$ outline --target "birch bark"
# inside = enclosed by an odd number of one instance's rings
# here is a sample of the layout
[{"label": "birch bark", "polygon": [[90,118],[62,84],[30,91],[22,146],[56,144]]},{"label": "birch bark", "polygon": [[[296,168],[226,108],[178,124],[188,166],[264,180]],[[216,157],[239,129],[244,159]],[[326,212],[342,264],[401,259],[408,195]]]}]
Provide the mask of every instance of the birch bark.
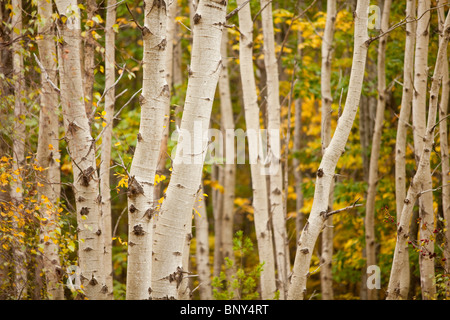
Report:
[{"label": "birch bark", "polygon": [[[85,109],[90,121],[92,116],[93,98],[93,89],[95,78],[94,72],[95,68],[95,50],[96,42],[94,36],[90,27],[89,27],[86,33],[86,37],[84,38],[83,55],[82,59],[83,67],[83,71],[84,95]],[[97,11],[97,7],[96,0],[86,0],[85,2],[86,6],[87,18],[88,21],[92,21]]]},{"label": "birch bark", "polygon": [[266,80],[267,96],[268,124],[268,157],[270,161],[269,190],[269,201],[270,205],[269,209],[272,219],[273,233],[275,244],[275,253],[277,269],[277,286],[280,292],[280,299],[284,300],[287,292],[287,276],[290,268],[290,264],[287,260],[286,245],[287,241],[286,224],[285,225],[286,218],[283,203],[283,190],[282,169],[280,155],[280,112],[279,89],[279,78],[278,64],[275,52],[275,42],[273,26],[272,5],[271,0],[261,0],[261,8],[264,8],[261,13],[262,26],[264,43],[263,49],[265,69],[267,76]]},{"label": "birch bark", "polygon": [[211,273],[209,259],[209,229],[207,213],[203,194],[199,194],[198,199],[195,206],[196,212],[194,213],[196,245],[196,255],[197,271],[199,279],[199,294],[201,300],[212,300],[211,277]]},{"label": "birch bark", "polygon": [[[228,30],[224,28],[221,44],[222,66],[221,74],[219,80],[220,105],[221,109],[221,120],[222,132],[225,138],[225,153],[223,156],[225,159],[225,163],[222,169],[223,186],[224,190],[222,197],[221,219],[221,248],[222,250],[221,259],[229,258],[234,260],[233,243],[234,202],[235,194],[236,166],[234,157],[230,157],[232,153],[234,155],[234,144],[232,152],[228,148],[227,141],[234,141],[234,121],[228,70],[228,56],[227,52],[228,40]],[[227,269],[227,277],[230,281],[233,273],[233,269]]]},{"label": "birch bark", "polygon": [[152,291],[152,299],[178,299],[178,288],[185,274],[186,267],[182,261],[182,253],[188,224],[192,214],[192,210],[197,193],[201,190],[200,186],[203,164],[206,153],[207,141],[203,136],[205,131],[209,128],[209,124],[213,100],[219,77],[221,64],[220,45],[223,26],[225,22],[226,2],[215,0],[201,1],[194,16],[192,54],[185,104],[180,130],[181,135],[178,141],[177,153],[174,159],[172,174],[166,194],[166,198],[161,207],[155,232],[155,240],[153,256]]},{"label": "birch bark", "polygon": [[111,153],[111,145],[113,129],[113,123],[115,99],[115,89],[114,85],[115,79],[115,34],[113,27],[116,21],[116,0],[108,0],[107,4],[105,34],[105,88],[108,90],[105,96],[105,109],[106,113],[104,120],[107,125],[104,130],[102,137],[101,149],[100,176],[101,203],[102,217],[104,232],[103,236],[104,240],[104,265],[106,277],[106,284],[109,290],[108,297],[113,299],[112,244],[111,197],[110,175]]},{"label": "birch bark", "polygon": [[[406,148],[407,130],[411,115],[411,109],[413,90],[414,68],[414,51],[416,32],[416,22],[413,21],[416,10],[416,4],[414,0],[408,0],[406,10],[406,19],[410,20],[406,26],[406,35],[404,65],[403,88],[401,107],[398,123],[396,143],[395,162],[396,209],[397,215],[397,222],[401,221],[401,214],[406,194]],[[400,295],[406,298],[409,290],[410,276],[410,267],[401,269],[401,274]],[[409,255],[404,255],[404,264],[409,265]]]},{"label": "birch bark", "polygon": [[[368,188],[366,204],[365,229],[366,251],[366,261],[367,267],[376,265],[376,258],[375,245],[376,241],[375,234],[375,204],[376,190],[378,182],[378,162],[380,154],[381,140],[387,96],[386,87],[386,70],[385,66],[387,34],[379,39],[377,71],[378,83],[378,94],[376,114],[374,126],[374,133],[372,139],[372,147],[370,159],[369,172]],[[380,32],[386,32],[389,27],[389,21],[390,9],[392,0],[385,0],[381,18],[381,28]],[[377,300],[377,289],[368,288],[368,300]]]},{"label": "birch bark", "polygon": [[[12,168],[14,173],[10,192],[11,200],[16,211],[17,219],[20,220],[25,219],[22,202],[23,200],[23,177],[22,173],[25,165],[25,142],[26,138],[25,115],[25,106],[22,100],[24,93],[25,87],[22,50],[23,50],[20,40],[23,25],[22,20],[22,0],[12,0],[11,3],[13,8],[12,13],[11,23],[13,30],[11,33],[12,47],[13,74],[15,79],[14,84],[14,118],[13,141],[13,164]],[[27,283],[28,279],[26,267],[26,256],[21,243],[15,243],[13,251],[16,296],[19,300],[27,295]],[[14,228],[19,234],[19,225],[14,218],[13,223]]]},{"label": "birch bark", "polygon": [[75,196],[77,215],[77,225],[79,245],[79,263],[82,283],[86,297],[93,300],[104,299],[108,290],[105,284],[103,265],[103,237],[101,236],[104,231],[101,224],[100,209],[101,201],[99,195],[99,185],[95,157],[95,141],[92,137],[88,118],[85,111],[80,52],[81,38],[80,15],[76,0],[55,0],[60,17],[58,27],[61,38],[58,47],[59,73],[60,79],[61,101],[65,131],[65,136],[72,161],[74,178],[73,187]]},{"label": "birch bark", "polygon": [[[401,218],[397,230],[397,239],[388,287],[387,298],[389,300],[406,299],[407,297],[402,295],[401,284],[401,269],[410,267],[404,263],[406,262],[402,255],[408,255],[407,243],[410,223],[414,205],[417,199],[429,192],[424,186],[422,182],[426,179],[430,166],[430,156],[434,140],[434,131],[436,124],[436,118],[438,110],[438,103],[439,91],[444,72],[445,59],[447,59],[447,47],[450,40],[450,14],[447,14],[443,30],[443,34],[439,46],[430,93],[428,117],[427,125],[423,139],[423,147],[420,156],[417,170],[412,180],[406,196],[402,210]],[[425,291],[423,286],[422,290],[424,291],[423,299],[429,299],[433,296],[429,296],[430,292]],[[420,254],[429,255],[428,251],[422,250]],[[434,269],[432,274],[434,276]]]},{"label": "birch bark", "polygon": [[[426,133],[426,107],[427,93],[428,71],[429,27],[431,16],[429,10],[431,5],[429,0],[420,0],[418,3],[418,10],[417,15],[421,18],[417,24],[414,76],[414,90],[412,106],[412,117],[415,155],[417,165],[420,161],[420,157],[424,144],[423,139]],[[434,241],[432,241],[434,226],[433,192],[427,192],[419,198],[419,219],[420,217],[419,239],[425,239],[429,240],[425,242],[421,242],[421,250],[432,253],[434,252]],[[428,254],[424,256],[419,254],[419,263],[421,275],[422,298],[427,299],[435,294],[436,290],[434,282],[434,260],[433,256]],[[431,168],[425,173],[424,179],[422,181],[424,190],[432,189]]]},{"label": "birch bark", "polygon": [[328,199],[335,169],[340,156],[344,152],[346,143],[357,112],[361,94],[363,79],[368,47],[368,34],[367,30],[368,22],[368,14],[369,0],[358,1],[355,13],[355,22],[354,45],[353,64],[350,79],[349,88],[344,110],[340,118],[334,135],[325,151],[320,165],[317,174],[313,205],[311,210],[310,217],[303,230],[299,240],[294,264],[293,273],[290,282],[288,293],[288,299],[303,299],[306,292],[306,285],[311,258],[317,238],[322,230],[326,219],[326,215],[328,207]]},{"label": "birch bark", "polygon": [[[295,154],[292,162],[293,166],[295,184],[296,200],[296,237],[299,237],[304,224],[304,217],[301,211],[303,207],[302,177],[302,173],[300,167],[300,151],[301,147],[302,125],[301,116],[302,118],[302,101],[300,96],[295,101],[295,117],[293,145],[293,149]],[[303,53],[302,47],[303,39],[303,31],[299,28],[297,35],[297,53],[299,61],[303,60],[302,59]],[[303,0],[299,0],[298,7],[303,6]]]},{"label": "birch bark", "polygon": [[[273,252],[272,233],[270,228],[268,204],[266,184],[266,178],[263,173],[264,169],[262,162],[262,158],[258,157],[258,151],[261,146],[260,138],[249,139],[248,142],[250,157],[254,157],[254,162],[250,165],[252,181],[254,217],[257,242],[260,263],[264,263],[263,270],[261,273],[261,295],[262,299],[272,299],[277,289],[275,279],[275,264]],[[260,110],[257,103],[256,86],[253,65],[253,25],[251,17],[250,4],[246,4],[238,13],[239,17],[239,28],[241,32],[240,47],[239,51],[241,78],[243,90],[243,94],[246,128],[248,132],[256,132],[259,138],[260,121],[259,114]],[[242,0],[238,0],[236,5],[240,6],[245,2]]]},{"label": "birch bark", "polygon": [[169,102],[170,94],[165,72],[165,61],[166,45],[167,1],[148,0],[144,2],[144,25],[142,32],[144,45],[143,68],[143,84],[142,93],[139,100],[141,107],[141,118],[139,132],[137,136],[137,144],[130,171],[130,176],[128,184],[128,210],[129,214],[127,288],[127,300],[142,300],[151,298],[151,291],[153,226],[156,203],[154,197],[154,183],[164,123],[164,113]]},{"label": "birch bark", "polygon": [[56,48],[54,40],[54,29],[52,25],[52,3],[45,0],[40,0],[38,4],[38,13],[42,21],[37,30],[43,36],[37,41],[40,59],[45,71],[41,70],[40,114],[39,123],[39,131],[37,153],[37,165],[45,170],[39,173],[38,195],[39,203],[41,203],[41,240],[44,244],[43,263],[47,287],[48,299],[59,300],[64,299],[63,285],[59,282],[61,269],[58,245],[52,241],[51,234],[55,232],[58,221],[58,211],[61,188],[60,183],[59,147],[58,120],[59,98],[58,94],[48,82],[45,73],[53,83],[57,84],[56,63]]},{"label": "birch bark", "polygon": [[[449,154],[447,120],[444,120],[448,113],[449,107],[450,82],[449,75],[449,64],[448,59],[445,59],[443,65],[442,86],[441,101],[439,107],[439,121],[441,121],[439,127],[440,141],[441,157],[442,165],[441,163],[442,179],[442,207],[444,220],[447,222],[447,226],[445,234],[445,243],[444,256],[446,259],[445,266],[445,270],[450,270],[450,189],[449,180],[450,174]],[[440,41],[443,41],[442,35],[444,35],[445,29],[444,31],[445,10],[443,6],[438,11],[441,36]],[[446,285],[446,296],[450,298],[450,281],[448,281]],[[438,1],[438,5],[440,5],[442,1]]]},{"label": "birch bark", "polygon": [[[331,89],[331,70],[333,47],[333,41],[336,16],[337,12],[335,0],[331,0],[327,2],[327,13],[326,24],[324,34],[322,41],[322,56],[321,79],[322,109],[322,122],[321,126],[322,136],[322,154],[330,143],[331,137],[331,123],[332,103],[333,101]],[[333,299],[332,265],[333,245],[333,217],[330,216],[322,233],[322,239],[321,266],[320,275],[321,279],[322,299],[329,300]],[[332,181],[328,202],[328,210],[332,210],[333,205],[334,181]]]}]

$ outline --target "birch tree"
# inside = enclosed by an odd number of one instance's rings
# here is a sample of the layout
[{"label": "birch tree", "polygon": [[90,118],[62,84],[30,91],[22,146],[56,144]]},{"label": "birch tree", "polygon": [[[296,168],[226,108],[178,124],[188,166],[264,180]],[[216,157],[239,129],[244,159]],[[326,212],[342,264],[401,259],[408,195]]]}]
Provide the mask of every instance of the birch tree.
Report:
[{"label": "birch tree", "polygon": [[38,2],[38,13],[42,22],[38,27],[38,31],[42,36],[37,42],[39,50],[40,61],[44,70],[41,70],[41,81],[39,131],[37,153],[37,166],[46,169],[38,173],[38,197],[41,204],[41,240],[44,244],[43,262],[48,295],[48,299],[60,300],[64,299],[63,285],[59,283],[61,267],[59,255],[59,247],[51,238],[51,234],[55,232],[58,221],[58,209],[61,190],[60,180],[60,169],[59,136],[58,132],[59,96],[57,91],[52,86],[50,82],[57,84],[56,55],[56,48],[54,40],[55,33],[52,24],[52,3],[42,0]]},{"label": "birch tree", "polygon": [[86,111],[88,118],[92,118],[93,94],[94,90],[93,89],[94,85],[95,77],[94,71],[96,66],[95,63],[95,51],[96,41],[94,38],[93,30],[90,29],[94,24],[93,19],[96,13],[97,9],[97,5],[96,0],[85,0],[86,8],[87,27],[87,31],[83,43],[83,54],[82,58],[83,70],[83,74],[82,74],[84,86],[84,99]]},{"label": "birch tree", "polygon": [[[387,296],[387,300],[399,300],[408,298],[402,295],[404,291],[401,287],[401,269],[410,267],[404,263],[406,262],[402,255],[408,255],[408,236],[411,218],[415,201],[430,191],[424,187],[423,182],[425,180],[430,168],[430,157],[434,140],[434,133],[436,125],[436,118],[438,110],[439,91],[444,73],[445,60],[447,59],[447,47],[450,40],[450,14],[447,14],[440,43],[432,80],[429,102],[427,125],[423,139],[423,147],[421,151],[416,173],[412,179],[403,205],[400,222],[398,223],[396,244],[388,287]],[[430,291],[426,291],[427,287],[422,287],[423,295],[424,300],[433,298]],[[419,255],[429,255],[430,253],[422,249]],[[430,275],[434,275],[434,271]]]},{"label": "birch tree", "polygon": [[167,43],[166,36],[167,10],[167,1],[145,1],[144,15],[145,13],[144,24],[141,28],[144,46],[143,65],[143,80],[142,93],[139,99],[141,107],[141,117],[136,149],[131,166],[128,184],[128,214],[129,218],[128,243],[127,294],[127,299],[136,300],[149,299],[151,294],[153,224],[153,217],[156,207],[156,202],[153,197],[155,176],[163,131],[164,119],[164,113],[169,102],[169,89],[166,79],[165,71],[166,66],[165,53]]},{"label": "birch tree", "polygon": [[[234,157],[234,144],[233,149],[229,150],[229,145],[225,144],[225,153],[223,156],[226,160],[221,172],[223,181],[222,207],[220,211],[221,225],[220,235],[221,237],[220,242],[222,253],[221,257],[223,260],[227,258],[234,260],[233,243],[234,209],[236,170],[236,166]],[[233,109],[231,100],[230,83],[228,71],[228,30],[224,28],[221,44],[222,66],[221,74],[219,80],[220,105],[221,109],[221,130],[225,138],[225,142],[230,141],[234,141],[234,124]],[[230,281],[233,269],[227,269],[228,277]]]},{"label": "birch tree", "polygon": [[[381,142],[381,138],[383,127],[385,107],[388,94],[386,88],[386,71],[385,65],[386,51],[387,35],[383,35],[379,40],[377,64],[378,89],[378,96],[373,138],[372,139],[372,147],[370,159],[369,172],[368,188],[366,204],[365,229],[366,251],[366,261],[367,267],[376,265],[375,238],[375,204],[376,190],[378,182],[378,162],[380,154]],[[387,31],[389,27],[389,21],[390,9],[392,0],[385,0],[381,18],[381,28],[380,32],[383,33]],[[368,299],[373,300],[377,299],[377,289],[372,288],[368,288]]]},{"label": "birch tree", "polygon": [[[450,230],[449,226],[450,216],[450,187],[449,182],[450,172],[449,153],[447,123],[446,119],[449,108],[450,81],[449,74],[449,64],[446,58],[443,63],[442,88],[441,101],[439,105],[439,122],[440,120],[439,130],[441,155],[442,187],[442,208],[444,220],[447,221],[447,226],[445,234],[445,242],[446,244],[444,248],[445,270],[450,270]],[[445,10],[443,6],[438,11],[439,24],[440,28],[439,30],[441,35],[440,41],[444,41],[443,37],[445,34],[444,26],[445,20]],[[450,298],[450,281],[448,281],[446,285],[446,296]],[[438,1],[439,6],[442,1]]]},{"label": "birch tree", "polygon": [[357,112],[361,94],[365,66],[369,42],[367,29],[368,23],[368,14],[369,0],[358,1],[355,13],[354,45],[353,62],[348,92],[343,113],[339,120],[335,133],[324,153],[317,173],[313,204],[308,222],[306,223],[299,240],[294,263],[293,272],[290,282],[287,299],[303,299],[306,292],[306,285],[311,258],[316,241],[323,228],[328,216],[328,198],[330,193],[330,189],[335,173],[335,169],[340,156],[344,152],[346,143]]},{"label": "birch tree", "polygon": [[[261,147],[261,140],[257,137],[252,139],[248,138],[249,151],[250,159],[250,167],[252,180],[253,202],[255,227],[259,258],[259,263],[264,263],[261,275],[261,295],[262,299],[272,299],[276,290],[275,273],[275,263],[273,253],[272,232],[269,226],[269,214],[266,183],[264,173],[264,166],[262,162],[262,158],[258,156],[258,152]],[[239,28],[241,33],[239,51],[241,81],[243,89],[244,111],[247,132],[257,132],[259,136],[260,125],[259,120],[259,107],[257,101],[255,76],[254,76],[252,55],[253,53],[253,25],[251,17],[250,4],[246,4],[238,13],[239,17]],[[240,6],[245,2],[242,0],[238,0],[236,5]]]},{"label": "birch tree", "polygon": [[[408,22],[406,26],[405,54],[404,61],[403,89],[400,113],[398,122],[395,151],[395,176],[396,202],[397,222],[401,221],[401,214],[406,194],[406,146],[407,132],[411,115],[411,107],[413,94],[414,64],[414,52],[416,33],[416,23],[414,19],[416,8],[416,4],[414,0],[408,0],[406,6],[406,18]],[[409,291],[410,271],[409,267],[400,270],[401,274],[400,292],[401,296],[406,297]],[[405,265],[409,265],[409,255],[403,255]]]},{"label": "birch tree", "polygon": [[[295,112],[293,146],[293,150],[295,154],[292,164],[293,164],[295,186],[296,198],[296,237],[299,237],[304,224],[303,212],[300,211],[303,207],[302,177],[302,173],[300,169],[299,153],[301,148],[302,124],[301,118],[302,114],[302,100],[299,96],[295,101]],[[300,27],[297,33],[297,51],[298,59],[301,60],[303,56],[302,43],[303,45],[303,33]],[[304,1],[303,0],[299,0],[298,7],[302,6]]]},{"label": "birch tree", "polygon": [[101,201],[99,195],[99,182],[96,168],[95,153],[95,140],[92,138],[88,118],[85,111],[81,61],[80,56],[81,33],[79,9],[75,0],[55,0],[59,14],[58,27],[59,34],[58,49],[58,56],[62,111],[64,120],[65,136],[68,146],[68,150],[72,161],[74,181],[73,186],[75,197],[77,216],[77,225],[79,245],[79,266],[81,270],[81,279],[86,297],[93,300],[104,299],[108,291],[106,286],[103,265],[103,254],[104,250],[102,233],[104,232],[101,222],[100,209]]},{"label": "birch tree", "polygon": [[193,18],[193,38],[191,62],[184,110],[180,128],[180,135],[177,146],[177,153],[174,159],[171,178],[166,194],[166,198],[158,214],[158,221],[155,232],[155,240],[153,252],[152,293],[152,299],[178,299],[178,287],[185,275],[186,266],[182,262],[182,253],[184,242],[186,241],[187,227],[191,218],[193,205],[200,188],[203,164],[206,153],[207,140],[203,138],[203,133],[209,126],[212,104],[220,73],[221,58],[220,47],[223,26],[225,22],[226,2],[214,0],[200,2]]},{"label": "birch tree", "polygon": [[[280,299],[285,299],[286,292],[287,276],[290,268],[290,264],[287,260],[286,246],[287,238],[285,222],[286,218],[283,206],[283,189],[282,170],[280,160],[280,155],[276,153],[280,146],[279,134],[280,130],[280,112],[279,89],[279,77],[278,64],[275,52],[275,42],[273,26],[272,5],[271,0],[261,0],[261,8],[264,8],[261,13],[263,37],[264,45],[263,43],[264,62],[267,78],[266,77],[267,97],[268,123],[268,138],[269,144],[267,152],[267,156],[270,161],[269,190],[269,211],[272,217],[273,233],[275,244],[275,253],[277,269],[277,283],[280,293]],[[274,133],[278,130],[278,136]],[[270,137],[275,134],[274,138]]]},{"label": "birch tree", "polygon": [[113,297],[112,243],[111,208],[110,164],[111,162],[111,145],[113,128],[115,97],[115,33],[113,26],[116,21],[116,0],[109,0],[107,4],[105,34],[105,88],[107,91],[105,95],[105,110],[106,114],[104,118],[106,125],[102,135],[100,172],[101,209],[104,232],[103,236],[104,240],[104,262],[106,278],[106,284],[109,290],[109,298]]},{"label": "birch tree", "polygon": [[[429,32],[430,28],[429,26],[431,17],[429,0],[419,0],[418,5],[417,17],[421,17],[417,24],[414,75],[414,91],[412,105],[412,118],[415,156],[417,165],[420,161],[420,157],[424,144],[423,140],[426,133],[426,111],[428,71]],[[420,239],[429,239],[421,245],[421,250],[432,253],[434,252],[434,241],[432,241],[434,226],[433,192],[424,193],[419,199]],[[419,261],[421,278],[422,294],[424,299],[434,296],[436,289],[433,283],[434,276],[434,260],[433,256],[428,254],[424,256],[419,254]],[[423,184],[424,190],[432,189],[431,168],[425,173],[424,179],[419,181]]]},{"label": "birch tree", "polygon": [[209,227],[207,213],[203,194],[202,193],[198,195],[198,199],[195,206],[194,218],[195,222],[196,254],[197,271],[199,283],[198,288],[201,301],[202,300],[212,300],[211,275],[209,259]]},{"label": "birch tree", "polygon": [[[322,100],[322,122],[321,126],[322,136],[322,154],[330,143],[331,137],[331,125],[332,103],[333,101],[331,89],[331,70],[333,47],[333,40],[335,27],[335,23],[337,11],[336,6],[336,0],[327,1],[327,17],[322,44],[321,88]],[[321,269],[320,273],[321,279],[322,298],[325,300],[333,300],[332,273],[333,237],[333,218],[331,215],[328,219],[327,224],[323,231],[322,236]],[[333,205],[334,181],[332,181],[328,203],[328,210],[331,211]]]},{"label": "birch tree", "polygon": [[[13,170],[14,174],[10,192],[11,200],[16,212],[17,220],[13,219],[13,226],[17,231],[19,228],[18,220],[23,219],[24,211],[21,209],[23,200],[23,178],[22,173],[25,162],[25,142],[26,138],[25,115],[25,106],[22,100],[25,92],[25,87],[22,50],[23,50],[20,40],[22,32],[22,0],[12,0],[12,12],[11,23],[13,31],[11,32],[12,38],[12,56],[13,66],[12,70],[15,79],[14,84],[14,117],[13,140]],[[26,256],[21,244],[16,241],[13,254],[14,264],[16,298],[21,299],[27,295],[27,283]]]}]

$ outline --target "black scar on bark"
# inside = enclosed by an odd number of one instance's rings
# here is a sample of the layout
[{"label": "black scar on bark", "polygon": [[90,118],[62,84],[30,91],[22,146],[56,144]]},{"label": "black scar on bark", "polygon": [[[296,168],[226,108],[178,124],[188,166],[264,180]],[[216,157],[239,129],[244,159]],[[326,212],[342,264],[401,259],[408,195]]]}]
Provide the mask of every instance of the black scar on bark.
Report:
[{"label": "black scar on bark", "polygon": [[127,193],[129,197],[135,197],[140,194],[144,194],[144,192],[143,188],[135,178],[134,176],[131,176],[129,181]]}]

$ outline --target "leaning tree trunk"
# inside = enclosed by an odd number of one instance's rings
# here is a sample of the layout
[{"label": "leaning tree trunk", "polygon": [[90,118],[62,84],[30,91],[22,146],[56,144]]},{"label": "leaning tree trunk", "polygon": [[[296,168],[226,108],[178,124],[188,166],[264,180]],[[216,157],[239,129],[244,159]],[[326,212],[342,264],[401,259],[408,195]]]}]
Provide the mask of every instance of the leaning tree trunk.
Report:
[{"label": "leaning tree trunk", "polygon": [[[406,26],[406,35],[404,65],[403,89],[400,113],[398,123],[395,152],[395,181],[397,222],[401,221],[401,214],[406,194],[406,155],[407,131],[411,115],[411,108],[413,93],[413,83],[414,73],[413,69],[414,63],[414,51],[416,32],[416,23],[414,20],[416,5],[414,0],[407,0],[406,19],[409,20]],[[401,296],[407,297],[410,283],[410,268],[406,267],[401,270],[400,291]],[[407,267],[409,264],[409,255],[403,255],[405,260],[404,263]]]},{"label": "leaning tree trunk", "polygon": [[[447,121],[444,120],[447,115],[449,103],[450,86],[449,71],[449,64],[447,59],[445,59],[443,64],[442,87],[442,94],[439,109],[439,119],[440,123],[439,127],[440,141],[441,157],[442,165],[441,163],[442,179],[442,207],[444,220],[447,221],[447,227],[445,233],[445,237],[444,258],[446,259],[445,264],[445,269],[448,273],[450,269],[450,227],[449,229],[450,221],[450,187],[449,183],[450,175],[449,152],[448,140]],[[438,12],[439,15],[440,31],[444,36],[444,30],[443,28],[445,16],[445,11],[444,7],[441,7]],[[450,298],[450,279],[446,284],[446,294],[447,298]],[[441,35],[441,41],[443,41],[443,37]],[[442,1],[438,1],[439,5]]]},{"label": "leaning tree trunk", "polygon": [[135,300],[150,299],[151,293],[153,222],[153,217],[157,203],[154,198],[154,187],[155,175],[160,148],[160,142],[163,134],[164,114],[166,106],[169,102],[170,94],[165,72],[166,63],[165,56],[167,43],[166,38],[167,2],[148,0],[145,4],[145,17],[142,32],[144,43],[143,70],[143,86],[140,98],[141,112],[141,118],[139,132],[137,136],[137,144],[130,171],[128,186],[128,200],[129,222],[127,286],[127,299]]},{"label": "leaning tree trunk", "polygon": [[44,244],[43,260],[48,298],[55,300],[64,300],[64,295],[63,285],[60,283],[61,267],[59,255],[59,247],[50,236],[54,233],[58,223],[58,211],[61,188],[60,184],[59,145],[58,123],[59,95],[49,82],[57,83],[56,64],[55,58],[56,54],[56,47],[54,41],[54,30],[52,26],[52,3],[45,0],[40,0],[38,4],[38,10],[42,23],[38,27],[38,31],[42,36],[37,42],[41,64],[45,70],[41,70],[40,114],[39,123],[39,131],[37,153],[37,166],[46,169],[38,174],[38,197],[41,204],[41,240]]},{"label": "leaning tree trunk", "polygon": [[367,29],[368,25],[368,12],[369,0],[363,0],[357,2],[357,8],[355,12],[355,22],[354,45],[353,63],[348,92],[344,110],[340,118],[336,129],[334,135],[325,151],[317,173],[316,184],[313,203],[309,219],[304,228],[300,237],[295,258],[294,266],[288,293],[288,299],[303,299],[306,292],[306,284],[309,274],[309,270],[311,258],[317,238],[322,230],[327,219],[328,201],[331,186],[334,178],[336,165],[340,157],[345,150],[345,146],[349,135],[357,112],[361,94],[366,60],[369,42]]},{"label": "leaning tree trunk", "polygon": [[115,33],[113,26],[116,21],[116,0],[109,0],[106,15],[105,38],[105,87],[107,91],[105,95],[105,113],[104,120],[106,124],[102,137],[100,171],[100,179],[101,201],[102,218],[104,231],[103,235],[104,241],[104,265],[106,277],[106,284],[108,288],[108,298],[113,299],[113,280],[112,257],[112,232],[111,209],[110,162],[111,164],[111,145],[113,128],[115,97],[115,90],[114,86],[115,80]]},{"label": "leaning tree trunk", "polygon": [[[430,0],[420,0],[418,3],[418,10],[417,15],[422,18],[418,22],[417,26],[414,77],[414,92],[412,106],[412,115],[415,157],[416,157],[416,163],[420,162],[420,154],[423,148],[424,143],[423,138],[426,133],[426,107],[427,93],[428,71],[428,60],[430,12],[426,11],[430,8]],[[436,291],[434,280],[434,258],[432,254],[434,251],[434,241],[432,241],[434,226],[433,192],[428,192],[419,198],[420,239],[427,239],[428,241],[420,243],[420,250],[426,253],[425,255],[419,254],[419,261],[421,277],[422,297],[428,299],[434,296]],[[431,167],[425,174],[425,178],[421,181],[424,190],[432,189]]]},{"label": "leaning tree trunk", "polygon": [[[264,166],[262,162],[262,158],[258,156],[261,146],[259,112],[260,112],[257,101],[256,85],[253,67],[253,25],[251,17],[250,4],[246,4],[238,13],[239,17],[239,28],[241,33],[239,59],[240,57],[240,71],[243,90],[243,95],[246,127],[248,133],[253,132],[254,136],[252,140],[250,135],[248,140],[251,174],[252,180],[254,217],[257,243],[260,263],[264,263],[261,275],[261,295],[262,299],[273,299],[276,290],[275,271],[275,262],[273,253],[272,232],[270,228],[268,204],[266,184],[266,178],[264,174]],[[240,6],[246,1],[238,0],[236,5]]]},{"label": "leaning tree trunk", "polygon": [[102,233],[104,232],[101,222],[100,207],[101,203],[95,155],[95,141],[92,137],[88,118],[86,114],[83,97],[82,69],[80,61],[81,28],[77,0],[55,0],[60,17],[58,24],[59,31],[62,39],[58,46],[58,55],[62,111],[64,118],[65,136],[72,161],[74,178],[73,185],[76,203],[79,250],[78,254],[81,273],[81,280],[86,297],[90,299],[105,299],[108,289],[105,284],[105,278],[103,264],[103,254],[104,250]]},{"label": "leaning tree trunk", "polygon": [[[423,138],[423,145],[419,160],[417,170],[412,180],[406,196],[402,210],[401,218],[397,230],[397,238],[389,282],[387,295],[387,299],[391,300],[398,299],[406,299],[407,297],[402,295],[401,284],[401,270],[404,268],[409,268],[403,256],[408,254],[408,248],[407,243],[409,235],[409,229],[414,206],[417,199],[432,191],[425,188],[423,182],[427,177],[430,166],[430,156],[433,149],[434,137],[434,130],[436,126],[436,117],[438,108],[439,92],[440,86],[444,72],[445,61],[447,58],[447,49],[450,39],[450,14],[447,14],[440,43],[437,57],[434,72],[430,94],[427,126]],[[422,251],[419,255],[428,255],[427,251]],[[431,298],[434,296],[429,296],[425,294],[423,298]]]},{"label": "leaning tree trunk", "polygon": [[264,63],[267,76],[266,80],[267,94],[268,126],[268,146],[267,155],[270,160],[269,187],[269,201],[270,205],[269,210],[271,214],[273,230],[273,235],[275,243],[275,253],[277,269],[277,286],[280,292],[280,299],[285,299],[287,291],[287,277],[290,270],[290,265],[287,260],[286,245],[287,241],[286,224],[286,218],[283,203],[283,188],[282,171],[280,155],[280,112],[278,68],[278,64],[275,52],[275,48],[272,11],[272,5],[270,0],[261,0],[261,8],[264,8],[261,13],[262,27],[264,42]]},{"label": "leaning tree trunk", "polygon": [[[22,0],[13,0],[11,3],[13,8],[12,13],[11,23],[13,30],[11,33],[12,37],[13,72],[14,78],[14,118],[13,141],[13,164],[12,169],[14,173],[10,191],[12,203],[15,209],[18,220],[22,221],[26,218],[24,210],[19,208],[23,207],[23,173],[25,162],[25,141],[26,137],[25,116],[25,106],[22,100],[25,94],[24,69],[23,57],[21,51],[24,50],[20,42],[20,37],[22,33]],[[13,251],[15,280],[16,298],[21,299],[27,295],[27,282],[26,255],[21,243],[17,241],[14,246]],[[13,227],[19,235],[20,232],[18,222],[13,218]]]},{"label": "leaning tree trunk", "polygon": [[[378,182],[378,162],[380,154],[382,130],[383,130],[384,115],[388,93],[386,91],[386,73],[385,64],[386,52],[387,34],[379,39],[378,56],[377,62],[378,90],[377,108],[372,141],[372,147],[370,159],[369,172],[368,188],[366,204],[365,229],[366,251],[366,263],[367,267],[376,265],[376,250],[375,245],[376,241],[375,234],[375,204],[376,190]],[[390,9],[392,0],[385,0],[381,20],[381,28],[380,32],[386,32],[389,27],[389,21]],[[368,300],[377,300],[377,288],[367,288],[368,296]]]},{"label": "leaning tree trunk", "polygon": [[200,186],[203,166],[207,147],[207,140],[202,137],[207,129],[208,131],[213,100],[220,73],[221,58],[220,47],[223,25],[225,24],[226,2],[217,0],[206,0],[199,3],[197,10],[194,16],[192,53],[187,92],[177,148],[177,153],[174,159],[172,175],[166,194],[166,198],[161,207],[155,232],[155,241],[153,253],[152,294],[152,299],[178,299],[178,287],[185,275],[186,266],[182,263],[182,252],[193,207],[197,194],[201,190]]},{"label": "leaning tree trunk", "polygon": [[[327,19],[322,44],[321,88],[322,98],[322,153],[324,153],[330,142],[331,138],[331,125],[332,103],[333,101],[331,89],[331,70],[333,47],[333,41],[336,16],[337,12],[335,0],[331,0],[327,2]],[[333,246],[333,218],[331,215],[322,234],[321,268],[320,272],[322,295],[323,300],[333,300],[332,264]],[[334,181],[332,181],[328,203],[328,210],[332,210],[333,205]]]}]

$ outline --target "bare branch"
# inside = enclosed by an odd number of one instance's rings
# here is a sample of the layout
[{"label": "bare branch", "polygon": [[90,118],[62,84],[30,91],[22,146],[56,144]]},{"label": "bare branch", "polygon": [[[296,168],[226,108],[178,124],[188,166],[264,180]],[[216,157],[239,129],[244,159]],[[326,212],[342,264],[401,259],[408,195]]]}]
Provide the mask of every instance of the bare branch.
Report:
[{"label": "bare branch", "polygon": [[247,0],[238,7],[226,15],[226,20],[230,19],[232,17],[238,13],[242,8],[250,2],[250,0]]},{"label": "bare branch", "polygon": [[60,93],[60,89],[56,86],[50,78],[46,70],[42,64],[37,57],[36,54],[33,53],[35,59],[37,63],[41,70],[41,71],[44,75],[47,82],[51,85],[53,89],[59,93]]}]

